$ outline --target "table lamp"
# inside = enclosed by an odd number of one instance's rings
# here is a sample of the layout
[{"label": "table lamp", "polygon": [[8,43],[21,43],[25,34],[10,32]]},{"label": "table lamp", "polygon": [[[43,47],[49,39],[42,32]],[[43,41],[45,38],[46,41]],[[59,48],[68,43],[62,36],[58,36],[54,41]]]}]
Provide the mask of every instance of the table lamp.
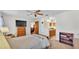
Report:
[{"label": "table lamp", "polygon": [[8,27],[0,27],[0,30],[5,36],[8,31],[9,33],[9,31]]}]

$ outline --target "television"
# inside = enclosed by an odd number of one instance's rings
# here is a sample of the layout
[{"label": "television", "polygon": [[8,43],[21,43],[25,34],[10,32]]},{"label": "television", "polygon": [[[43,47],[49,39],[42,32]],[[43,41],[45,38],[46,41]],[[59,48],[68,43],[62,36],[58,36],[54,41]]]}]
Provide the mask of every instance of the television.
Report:
[{"label": "television", "polygon": [[19,27],[23,26],[26,27],[26,23],[27,25],[26,21],[18,20],[16,20],[16,26]]},{"label": "television", "polygon": [[73,46],[73,38],[74,34],[72,33],[60,32],[59,35],[60,40],[58,40],[62,43],[66,43],[65,44]]}]

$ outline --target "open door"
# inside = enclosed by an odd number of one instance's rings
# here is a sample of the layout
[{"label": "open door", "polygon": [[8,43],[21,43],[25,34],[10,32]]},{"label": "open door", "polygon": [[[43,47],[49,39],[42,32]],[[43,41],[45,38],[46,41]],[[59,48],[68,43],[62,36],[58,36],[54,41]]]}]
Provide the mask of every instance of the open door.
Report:
[{"label": "open door", "polygon": [[31,34],[39,34],[39,22],[37,21],[35,21],[34,24],[31,24],[32,28],[31,26]]}]

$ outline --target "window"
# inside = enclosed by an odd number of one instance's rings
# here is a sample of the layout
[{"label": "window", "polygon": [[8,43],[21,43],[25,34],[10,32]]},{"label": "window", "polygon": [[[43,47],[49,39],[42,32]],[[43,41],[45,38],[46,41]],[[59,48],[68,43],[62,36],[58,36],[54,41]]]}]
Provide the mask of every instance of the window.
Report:
[{"label": "window", "polygon": [[4,26],[3,25],[3,20],[1,16],[0,17],[0,27]]}]

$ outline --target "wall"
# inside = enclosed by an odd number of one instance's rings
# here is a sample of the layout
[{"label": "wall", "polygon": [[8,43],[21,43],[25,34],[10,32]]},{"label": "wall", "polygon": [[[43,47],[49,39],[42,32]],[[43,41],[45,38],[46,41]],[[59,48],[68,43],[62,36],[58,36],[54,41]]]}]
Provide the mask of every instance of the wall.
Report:
[{"label": "wall", "polygon": [[40,34],[44,35],[49,36],[49,23],[46,21],[45,20],[43,24],[42,22],[44,19],[44,17],[40,16],[38,17],[39,25],[39,34]]},{"label": "wall", "polygon": [[41,21],[39,21],[39,33],[44,35],[49,36],[49,25],[46,21],[46,24],[44,21],[43,25]]},{"label": "wall", "polygon": [[0,27],[4,26],[3,25],[3,23],[2,14],[0,12]]},{"label": "wall", "polygon": [[15,35],[18,35],[16,34],[17,30],[16,32],[17,29],[15,21],[18,20],[22,20],[27,21],[26,34],[30,34],[30,27],[29,29],[30,25],[27,17],[25,18],[21,18],[16,16],[6,15],[4,13],[3,17],[5,24],[6,27],[7,25],[9,29],[9,33],[11,33]]},{"label": "wall", "polygon": [[61,14],[55,16],[56,18],[57,24],[56,22],[57,29],[57,33],[56,33],[58,41],[59,39],[59,32],[65,32],[74,33],[74,38],[79,38],[79,11],[75,10],[77,11],[68,11]]}]

